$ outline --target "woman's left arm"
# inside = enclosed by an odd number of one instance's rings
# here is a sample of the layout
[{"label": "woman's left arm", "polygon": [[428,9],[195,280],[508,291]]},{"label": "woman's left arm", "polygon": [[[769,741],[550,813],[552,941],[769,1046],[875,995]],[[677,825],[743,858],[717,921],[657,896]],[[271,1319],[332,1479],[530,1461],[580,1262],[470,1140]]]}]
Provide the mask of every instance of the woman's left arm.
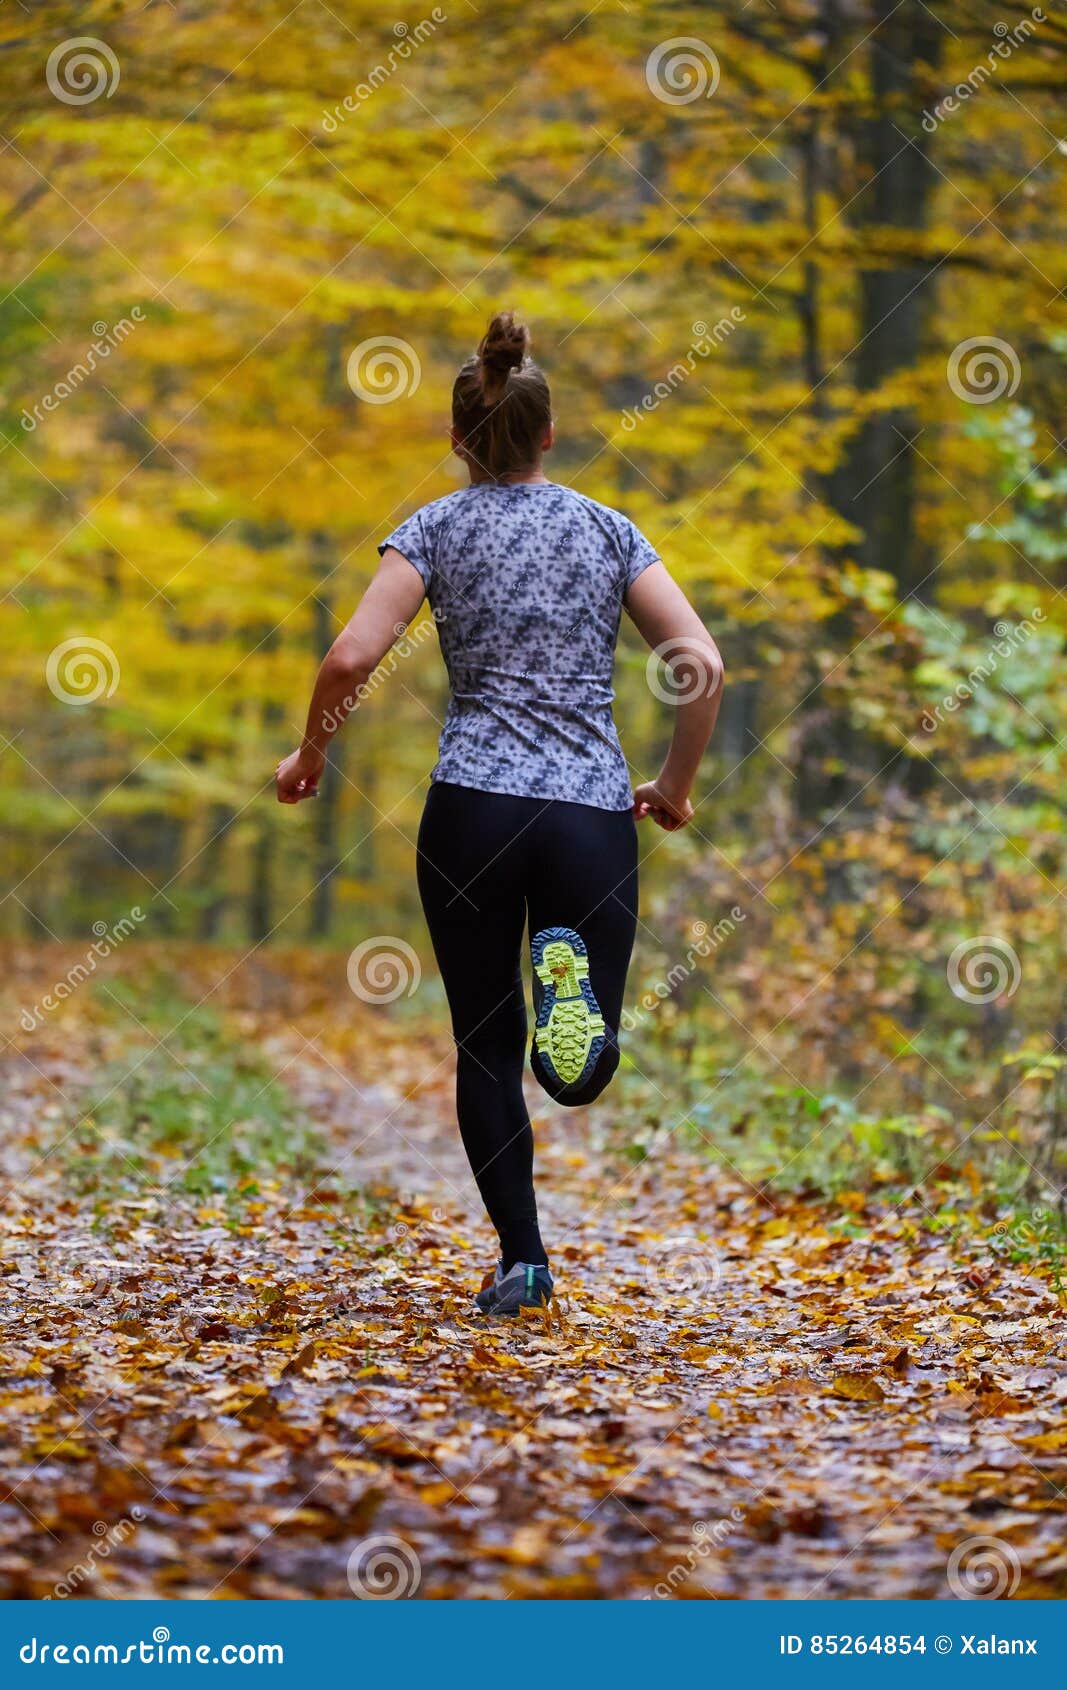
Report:
[{"label": "woman's left arm", "polygon": [[321,665],[315,683],[301,747],[279,762],[276,771],[276,790],[279,803],[296,803],[315,795],[325,763],[328,745],[349,713],[357,706],[361,692],[379,663],[416,614],[426,593],[419,571],[398,551],[390,546],[382,556],[381,563],[351,619],[334,642]]}]

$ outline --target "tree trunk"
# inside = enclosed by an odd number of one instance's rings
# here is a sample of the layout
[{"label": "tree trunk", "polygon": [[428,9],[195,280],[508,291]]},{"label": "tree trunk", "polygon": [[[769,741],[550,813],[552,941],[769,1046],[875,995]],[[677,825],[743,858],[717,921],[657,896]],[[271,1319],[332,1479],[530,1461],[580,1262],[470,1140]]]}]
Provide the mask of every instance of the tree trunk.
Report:
[{"label": "tree trunk", "polygon": [[[257,943],[268,938],[272,931],[273,890],[271,873],[273,845],[272,829],[265,818],[258,822],[251,855],[247,917],[250,940]],[[267,797],[262,802],[273,802],[273,797]]]},{"label": "tree trunk", "polygon": [[[858,229],[874,237],[880,228],[920,232],[926,224],[936,174],[927,156],[928,138],[916,121],[925,101],[925,70],[940,60],[943,31],[920,0],[874,0],[869,43],[870,112],[848,125],[863,183],[847,214]],[[845,447],[840,464],[826,481],[826,498],[861,534],[846,554],[895,578],[901,598],[921,591],[931,563],[916,531],[915,440],[921,430],[913,408],[899,404],[864,421]],[[840,669],[833,689],[821,688],[814,672],[811,685],[818,693],[800,716],[794,745],[797,814],[806,827],[848,807],[885,755],[848,721],[848,668]],[[869,259],[859,272],[857,340],[853,355],[853,381],[860,393],[876,395],[894,376],[918,363],[931,295],[929,266],[913,259],[889,260],[882,266]],[[801,308],[805,369],[810,379],[821,379],[817,310],[817,275],[807,273]],[[813,119],[804,152],[806,217],[813,221],[819,162]],[[857,639],[852,613],[842,610],[827,627],[835,646],[846,652]],[[909,785],[923,782],[919,764],[909,774]],[[817,395],[812,402],[813,415],[821,414]],[[828,7],[830,22],[836,22],[836,8]]]},{"label": "tree trunk", "polygon": [[202,890],[197,926],[199,939],[209,941],[218,938],[227,901],[224,873],[225,839],[235,818],[234,810],[226,804],[214,804],[209,807],[207,822],[207,839],[200,856],[198,882]]},{"label": "tree trunk", "polygon": [[[852,124],[859,166],[866,179],[848,214],[860,230],[887,227],[918,232],[925,227],[936,174],[927,155],[929,138],[915,120],[925,101],[920,67],[938,64],[944,31],[920,0],[874,0],[876,22],[869,43],[872,114]],[[870,418],[854,434],[831,484],[831,497],[839,512],[863,531],[855,554],[865,566],[886,571],[898,581],[902,596],[918,590],[930,566],[915,530],[915,440],[920,430],[914,410],[904,404]],[[915,366],[921,353],[923,327],[931,299],[929,265],[919,260],[890,261],[860,269],[859,331],[854,357],[854,381],[860,393],[875,393],[896,373]]]}]

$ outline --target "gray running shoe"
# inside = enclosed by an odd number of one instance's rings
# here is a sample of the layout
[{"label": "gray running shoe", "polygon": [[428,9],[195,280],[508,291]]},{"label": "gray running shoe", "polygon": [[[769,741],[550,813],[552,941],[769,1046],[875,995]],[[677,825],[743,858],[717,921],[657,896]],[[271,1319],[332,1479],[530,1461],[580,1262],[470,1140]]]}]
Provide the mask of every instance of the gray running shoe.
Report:
[{"label": "gray running shoe", "polygon": [[492,1281],[476,1294],[475,1301],[483,1313],[497,1315],[513,1314],[523,1307],[543,1307],[550,1301],[553,1289],[553,1278],[547,1266],[516,1262],[505,1275],[502,1271],[502,1264],[498,1261]]}]

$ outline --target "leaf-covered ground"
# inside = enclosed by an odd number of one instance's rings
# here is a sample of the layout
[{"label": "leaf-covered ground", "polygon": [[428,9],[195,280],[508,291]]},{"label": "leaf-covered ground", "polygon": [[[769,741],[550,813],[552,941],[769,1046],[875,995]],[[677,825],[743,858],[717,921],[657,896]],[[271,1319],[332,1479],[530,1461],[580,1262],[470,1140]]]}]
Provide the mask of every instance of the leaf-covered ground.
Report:
[{"label": "leaf-covered ground", "polygon": [[[187,997],[154,1018],[131,958],[105,988],[86,984],[4,1052],[1,1584],[8,1596],[343,1597],[371,1588],[434,1597],[1062,1596],[1066,1593],[1067,1347],[1059,1299],[1045,1280],[937,1236],[921,1207],[869,1208],[860,1192],[833,1206],[754,1190],[671,1133],[639,1166],[620,1153],[612,1095],[591,1111],[555,1111],[532,1085],[543,1218],[560,1292],[552,1310],[511,1323],[487,1323],[469,1301],[493,1255],[453,1129],[449,1043],[438,1030],[354,1003],[344,984],[344,962],[229,964],[187,957]],[[5,994],[8,1031],[71,962],[65,952],[10,956]]]}]

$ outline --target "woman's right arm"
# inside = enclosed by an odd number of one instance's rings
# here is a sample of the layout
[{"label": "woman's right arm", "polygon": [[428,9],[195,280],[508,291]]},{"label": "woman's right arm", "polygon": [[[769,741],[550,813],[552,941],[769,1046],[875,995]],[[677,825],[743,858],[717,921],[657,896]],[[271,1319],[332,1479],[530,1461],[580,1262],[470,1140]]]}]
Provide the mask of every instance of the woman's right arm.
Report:
[{"label": "woman's right arm", "polygon": [[675,831],[691,820],[694,813],[689,794],[718,715],[723,689],[724,668],[718,647],[687,598],[660,561],[645,567],[625,594],[625,608],[648,645],[658,652],[673,673],[678,692],[672,742],[658,777],[635,788],[634,814],[639,820],[649,815],[666,831]]},{"label": "woman's right arm", "polygon": [[331,739],[357,704],[372,673],[419,610],[426,590],[418,570],[397,549],[387,546],[377,570],[351,619],[332,644],[318,671],[301,746],[280,761],[275,772],[277,801],[293,805],[315,795]]}]

